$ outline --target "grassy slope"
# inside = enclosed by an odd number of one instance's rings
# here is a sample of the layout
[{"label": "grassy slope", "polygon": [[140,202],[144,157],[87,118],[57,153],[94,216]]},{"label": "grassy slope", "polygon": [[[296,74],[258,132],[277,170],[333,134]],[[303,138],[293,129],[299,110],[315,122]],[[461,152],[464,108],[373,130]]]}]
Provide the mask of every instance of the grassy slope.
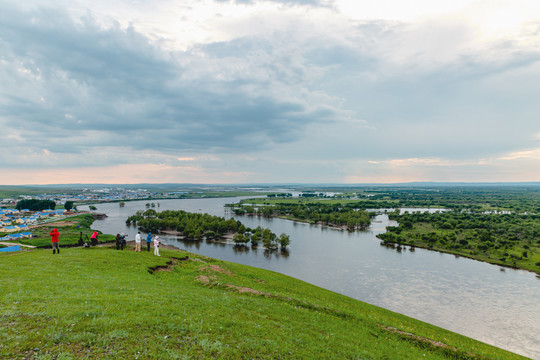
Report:
[{"label": "grassy slope", "polygon": [[[329,358],[336,359],[435,359],[458,358],[517,359],[521,357],[413,319],[342,296],[277,273],[212,259],[180,251],[162,250],[162,258],[145,252],[119,251],[103,248],[69,248],[54,256],[47,249],[0,255],[0,276],[3,282],[0,297],[0,359],[34,358],[39,359],[114,359],[118,358],[171,359],[217,358],[226,359]],[[188,256],[189,260],[177,261],[165,271],[148,272],[150,268],[167,263],[171,257],[181,258]],[[435,344],[428,339],[443,342],[445,346]]]}]

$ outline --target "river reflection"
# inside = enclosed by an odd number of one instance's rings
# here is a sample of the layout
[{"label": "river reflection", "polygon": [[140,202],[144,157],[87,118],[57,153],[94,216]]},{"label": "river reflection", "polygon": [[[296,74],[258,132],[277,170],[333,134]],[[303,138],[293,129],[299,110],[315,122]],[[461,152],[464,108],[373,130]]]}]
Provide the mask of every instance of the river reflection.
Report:
[{"label": "river reflection", "polygon": [[[383,214],[377,216],[369,229],[362,232],[352,232],[315,225],[253,216],[234,216],[248,227],[267,227],[277,234],[285,233],[291,236],[291,244],[287,253],[276,251],[267,251],[260,245],[256,247],[237,247],[232,243],[222,243],[202,241],[186,241],[176,236],[164,235],[160,237],[164,242],[192,252],[211,257],[276,271],[360,300],[398,312],[532,358],[540,359],[540,282],[533,273],[508,269],[500,271],[500,267],[452,255],[444,254],[419,248],[382,246],[376,235],[385,231],[386,226],[396,224]],[[122,209],[117,203],[97,204],[98,212],[105,212],[110,217],[95,222],[92,227],[111,234],[125,232],[132,240],[138,229],[124,225],[126,218],[137,211],[145,209],[145,201],[127,202]],[[222,206],[227,203],[239,202],[240,198],[212,199],[159,200],[160,205],[157,211],[169,209],[208,213],[219,216],[229,217],[234,214]]]}]

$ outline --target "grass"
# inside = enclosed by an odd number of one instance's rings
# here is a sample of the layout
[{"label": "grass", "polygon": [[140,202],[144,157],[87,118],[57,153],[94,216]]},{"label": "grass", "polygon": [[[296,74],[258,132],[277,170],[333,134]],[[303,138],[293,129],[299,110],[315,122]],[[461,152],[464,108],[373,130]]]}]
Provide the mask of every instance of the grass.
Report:
[{"label": "grass", "polygon": [[221,261],[177,250],[161,250],[162,258],[146,252],[136,253],[131,250],[117,251],[110,248],[63,248],[60,255],[53,255],[47,250],[0,254],[0,274],[2,281],[0,316],[0,359],[207,359],[420,359],[522,359],[522,357],[416,320],[331,292],[274,272]]}]

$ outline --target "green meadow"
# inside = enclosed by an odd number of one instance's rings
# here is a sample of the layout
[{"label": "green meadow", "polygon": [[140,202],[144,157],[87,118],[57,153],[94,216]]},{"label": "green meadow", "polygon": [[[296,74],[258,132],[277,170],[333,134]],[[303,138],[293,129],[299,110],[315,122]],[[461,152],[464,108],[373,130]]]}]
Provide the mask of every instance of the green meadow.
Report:
[{"label": "green meadow", "polygon": [[0,296],[0,359],[324,359],[522,359],[522,357],[451,332],[317,287],[278,273],[213,259],[179,250],[161,249],[161,258],[147,252],[135,253],[132,248],[122,251],[103,246],[88,248],[64,248],[59,255],[43,249],[0,255],[0,274],[2,281]]}]

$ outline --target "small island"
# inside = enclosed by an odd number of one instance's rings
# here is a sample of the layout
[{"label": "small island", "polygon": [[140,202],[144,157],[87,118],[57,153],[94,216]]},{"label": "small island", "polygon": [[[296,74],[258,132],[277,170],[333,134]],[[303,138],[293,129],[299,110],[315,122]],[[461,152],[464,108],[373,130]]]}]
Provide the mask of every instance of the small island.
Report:
[{"label": "small island", "polygon": [[136,214],[129,216],[126,220],[126,225],[135,225],[145,232],[160,232],[182,236],[186,239],[195,240],[201,240],[204,238],[211,241],[221,241],[230,238],[239,246],[247,246],[251,241],[251,245],[256,247],[261,242],[266,249],[276,249],[280,246],[284,250],[290,243],[290,237],[284,233],[278,236],[269,229],[259,227],[252,229],[245,226],[239,221],[232,218],[228,219],[207,214],[193,213],[181,210],[166,210],[161,212],[157,212],[153,209],[149,209],[145,211],[140,210]]}]

